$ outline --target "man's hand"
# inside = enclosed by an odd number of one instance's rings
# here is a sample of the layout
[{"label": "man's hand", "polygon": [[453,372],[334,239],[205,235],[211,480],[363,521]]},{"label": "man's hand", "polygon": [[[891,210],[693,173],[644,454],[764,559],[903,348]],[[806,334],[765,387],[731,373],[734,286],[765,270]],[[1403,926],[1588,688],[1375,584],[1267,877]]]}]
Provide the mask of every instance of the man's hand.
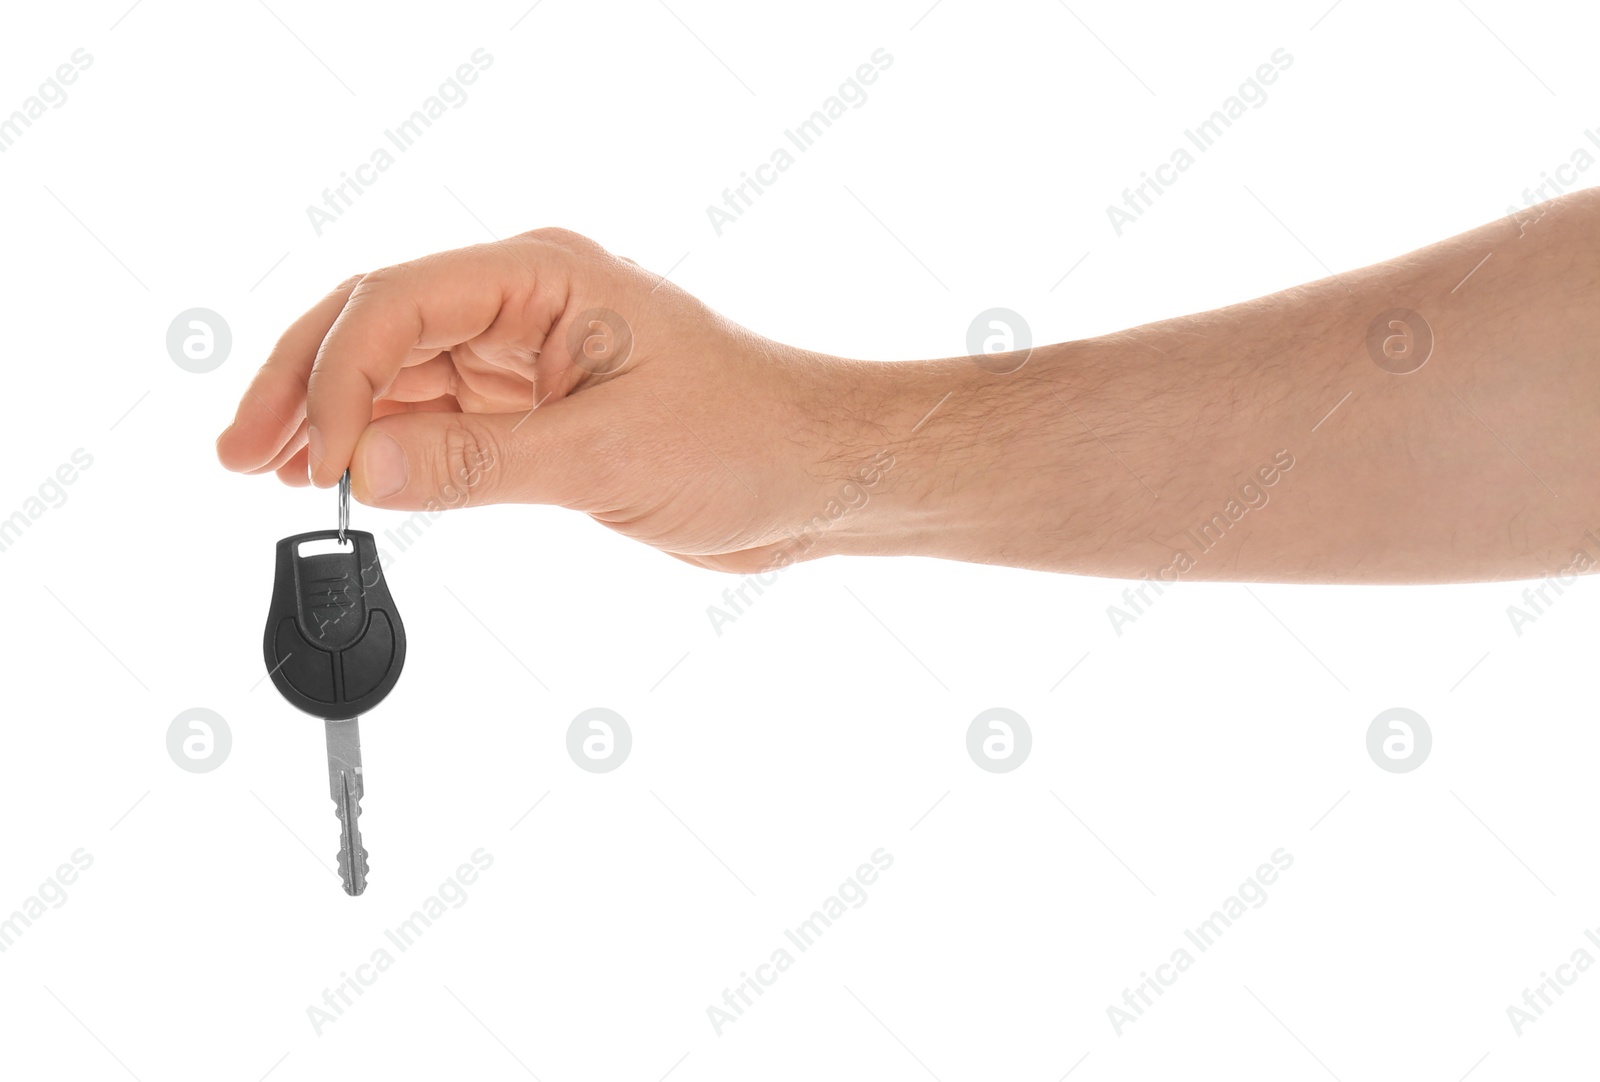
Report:
[{"label": "man's hand", "polygon": [[[217,451],[228,468],[332,486],[348,464],[361,501],[398,510],[506,501],[562,504],[700,566],[750,573],[829,553],[912,554],[1135,579],[1331,582],[1438,582],[1577,574],[1600,566],[1600,190],[1553,199],[1535,218],[1497,221],[1414,253],[1258,300],[978,365],[972,357],[893,363],[849,361],[776,344],[733,325],[663,280],[571,233],[547,230],[389,268],[347,281],[288,330],[255,380]],[[1387,353],[1400,331],[1420,336],[1396,358]]]},{"label": "man's hand", "polygon": [[729,571],[772,567],[835,488],[861,465],[840,459],[819,425],[841,405],[836,361],[769,342],[725,320],[673,285],[574,233],[541,229],[501,242],[438,254],[346,280],[287,330],[243,397],[234,422],[217,441],[218,456],[228,469],[251,473],[275,471],[286,484],[332,486],[349,466],[355,498],[373,506],[401,509],[507,502],[558,504],[586,512],[607,526],[700,565]]}]

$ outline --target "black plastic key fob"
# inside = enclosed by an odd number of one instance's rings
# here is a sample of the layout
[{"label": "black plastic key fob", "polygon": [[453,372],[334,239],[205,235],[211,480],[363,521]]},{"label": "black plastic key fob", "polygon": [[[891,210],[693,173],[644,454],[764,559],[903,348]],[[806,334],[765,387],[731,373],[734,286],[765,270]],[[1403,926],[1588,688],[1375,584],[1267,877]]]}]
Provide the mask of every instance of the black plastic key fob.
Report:
[{"label": "black plastic key fob", "polygon": [[383,700],[398,680],[407,650],[404,628],[385,581],[372,534],[360,531],[344,531],[349,544],[332,552],[300,555],[301,543],[340,538],[337,529],[298,534],[278,542],[273,596],[264,636],[265,661],[275,686],[294,707],[328,720],[361,717]]}]

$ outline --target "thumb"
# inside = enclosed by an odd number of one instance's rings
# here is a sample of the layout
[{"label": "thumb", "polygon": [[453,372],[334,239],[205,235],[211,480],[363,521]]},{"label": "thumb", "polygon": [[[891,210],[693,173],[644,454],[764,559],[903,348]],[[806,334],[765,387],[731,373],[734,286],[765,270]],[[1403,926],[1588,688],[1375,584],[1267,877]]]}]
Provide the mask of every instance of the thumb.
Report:
[{"label": "thumb", "polygon": [[599,484],[600,463],[612,457],[591,454],[592,444],[605,427],[591,422],[583,403],[574,397],[520,415],[431,412],[403,412],[380,418],[367,426],[358,440],[351,462],[352,495],[364,505],[399,510],[438,510],[495,503],[555,504],[582,509],[610,486]]}]

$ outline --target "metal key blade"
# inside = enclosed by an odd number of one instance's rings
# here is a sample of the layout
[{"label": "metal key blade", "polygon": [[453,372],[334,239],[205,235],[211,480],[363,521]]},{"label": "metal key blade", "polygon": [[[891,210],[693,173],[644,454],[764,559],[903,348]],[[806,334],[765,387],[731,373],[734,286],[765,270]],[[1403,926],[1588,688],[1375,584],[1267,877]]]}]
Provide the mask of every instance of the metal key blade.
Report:
[{"label": "metal key blade", "polygon": [[358,719],[326,720],[325,726],[331,794],[341,826],[341,838],[338,865],[345,892],[353,896],[360,895],[365,890],[368,867],[368,855],[363,845],[359,826],[360,804],[364,791]]}]

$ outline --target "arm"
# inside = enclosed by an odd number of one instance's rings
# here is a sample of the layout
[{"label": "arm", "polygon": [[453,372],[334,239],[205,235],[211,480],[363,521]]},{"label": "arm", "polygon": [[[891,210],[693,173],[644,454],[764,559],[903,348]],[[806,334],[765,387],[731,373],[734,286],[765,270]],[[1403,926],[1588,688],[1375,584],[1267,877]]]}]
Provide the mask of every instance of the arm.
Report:
[{"label": "arm", "polygon": [[[996,376],[965,359],[877,369],[878,424],[905,433],[948,391],[951,397],[902,445],[896,490],[875,503],[867,533],[847,550],[913,553],[1117,577],[1318,582],[1433,582],[1536,577],[1572,565],[1575,549],[1600,550],[1600,190],[1550,202],[1538,220],[1501,220],[1391,261],[1234,306],[1085,341],[1040,348],[1011,376]],[[1378,321],[1378,316],[1407,308],[1426,320]]]},{"label": "arm", "polygon": [[[547,230],[385,269],[345,283],[285,333],[217,447],[227,467],[330,486],[349,463],[359,500],[405,510],[488,502],[556,502],[698,565],[747,573],[833,553],[911,554],[1130,578],[1384,582],[1533,577],[1568,566],[1590,528],[1600,535],[1600,193],[1580,192],[1548,204],[1539,220],[1503,220],[1389,262],[1242,304],[1080,342],[1038,348],[1009,376],[964,358],[883,364],[828,357],[768,341],[722,319],[681,291],[576,235]],[[1396,308],[1422,316],[1378,320]]]}]

